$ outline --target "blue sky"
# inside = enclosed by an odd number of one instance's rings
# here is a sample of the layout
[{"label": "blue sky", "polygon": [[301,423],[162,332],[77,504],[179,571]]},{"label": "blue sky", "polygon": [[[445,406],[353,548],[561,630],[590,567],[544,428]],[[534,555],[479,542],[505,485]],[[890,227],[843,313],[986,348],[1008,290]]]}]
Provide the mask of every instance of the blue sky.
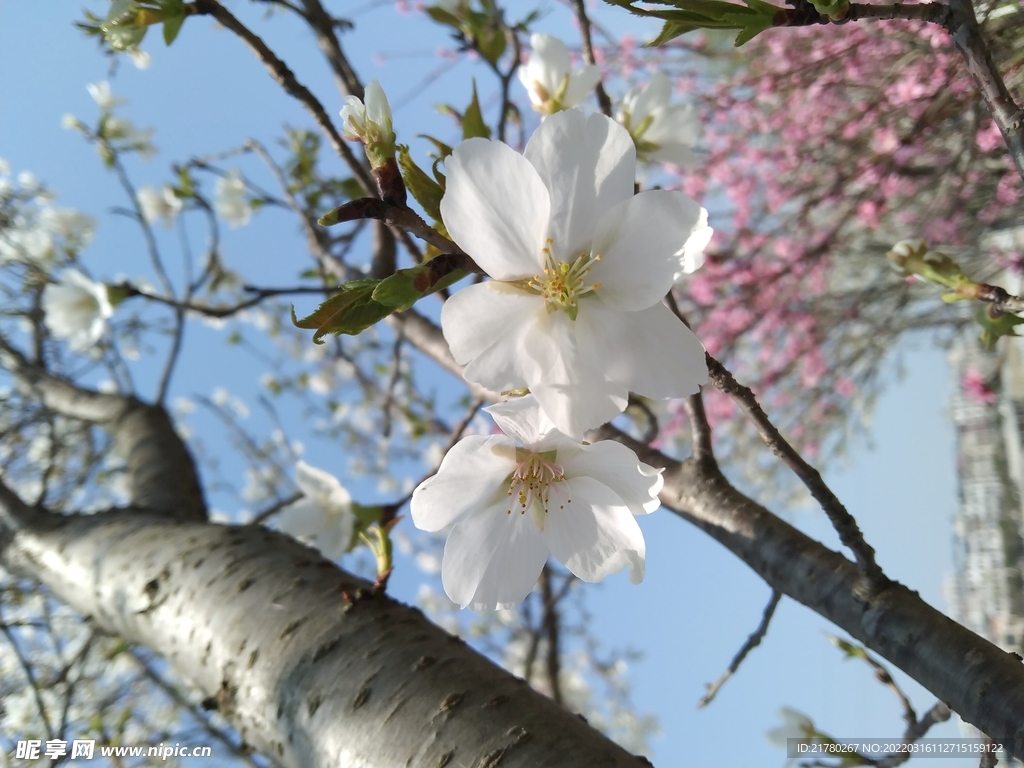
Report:
[{"label": "blue sky", "polygon": [[[648,546],[646,580],[635,588],[621,575],[586,590],[597,633],[609,647],[632,645],[646,654],[631,668],[636,708],[658,716],[663,734],[654,741],[654,763],[660,767],[781,765],[786,758],[766,743],[763,733],[777,724],[777,709],[785,704],[806,712],[824,729],[840,737],[894,737],[902,731],[901,712],[890,693],[874,682],[866,666],[844,661],[824,636],[836,629],[808,610],[784,598],[767,638],[707,710],[694,709],[706,683],[716,679],[758,620],[770,591],[746,566],[705,535],[664,511],[642,521]],[[941,584],[951,565],[951,522],[956,500],[952,427],[946,414],[950,385],[944,354],[922,339],[904,345],[888,362],[890,386],[879,401],[870,434],[857,440],[842,465],[826,468],[825,477],[858,520],[887,572],[942,608]],[[137,230],[108,211],[126,203],[114,179],[78,134],[61,129],[61,116],[70,111],[88,122],[98,113],[84,86],[108,76],[107,62],[72,25],[80,4],[0,0],[0,154],[16,172],[29,169],[59,193],[57,204],[82,210],[102,221],[95,241],[83,256],[94,276],[147,275],[148,269]],[[155,126],[160,156],[147,162],[132,160],[128,167],[138,185],[170,181],[170,163],[236,146],[250,136],[272,146],[283,125],[311,126],[304,112],[273,83],[249,52],[229,34],[202,18],[189,20],[175,45],[167,50],[156,32],[145,43],[154,60],[149,70],[138,71],[125,61],[113,81],[114,92],[131,101],[124,113],[141,126]],[[403,14],[384,2],[336,4],[359,25],[342,42],[363,79],[379,78],[394,103],[397,130],[455,139],[450,123],[434,111],[435,102],[467,103],[474,74],[484,83],[485,71],[472,62],[446,63],[435,52],[450,41],[418,13]],[[252,403],[264,367],[248,357],[225,353],[224,334],[193,323],[171,397],[207,394],[221,385]],[[285,214],[268,211],[249,227],[224,232],[224,256],[230,265],[257,271],[262,284],[293,281],[303,245],[295,223]],[[267,22],[244,1],[227,5],[254,26],[335,115],[341,100],[309,34],[282,17]],[[823,515],[814,510],[776,511],[835,550],[840,546]],[[538,30],[572,35],[570,17],[562,6],[550,2]],[[418,576],[412,569],[394,580],[398,596],[412,601]],[[600,10],[619,29],[649,30],[618,11]],[[909,681],[906,687],[921,712],[931,706],[934,698]],[[142,382],[155,380],[152,360],[145,357],[135,366]],[[242,168],[271,189],[270,176],[246,159]],[[202,426],[212,449],[225,443],[214,424]],[[176,234],[160,232],[161,242],[173,247]],[[932,735],[956,735],[950,723]],[[414,155],[422,159],[425,146],[413,141]],[[221,473],[240,472],[240,465],[226,464]],[[87,4],[102,15],[105,2]],[[895,376],[897,358],[907,375]]]}]

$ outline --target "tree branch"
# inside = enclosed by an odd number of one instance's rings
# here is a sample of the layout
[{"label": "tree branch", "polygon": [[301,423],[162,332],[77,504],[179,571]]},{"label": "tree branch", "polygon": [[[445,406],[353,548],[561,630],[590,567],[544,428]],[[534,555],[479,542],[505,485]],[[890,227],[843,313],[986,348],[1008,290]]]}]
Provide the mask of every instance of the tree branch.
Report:
[{"label": "tree branch", "polygon": [[184,519],[206,519],[207,510],[195,463],[185,444],[177,434],[168,414],[161,404],[147,404],[133,397],[102,393],[83,388],[28,361],[22,354],[0,337],[0,366],[11,372],[19,381],[35,389],[46,407],[61,415],[104,427],[114,436],[117,454],[127,461],[131,504]]},{"label": "tree branch", "polygon": [[710,383],[735,401],[753,422],[766,446],[790,468],[804,484],[826,513],[844,545],[851,549],[866,578],[866,588],[872,592],[884,589],[888,581],[875,561],[873,548],[865,541],[856,521],[823,480],[817,470],[806,462],[800,455],[783,437],[764,412],[750,389],[739,384],[732,375],[719,361],[706,354]]},{"label": "tree branch", "polygon": [[661,499],[664,506],[709,534],[740,558],[773,588],[810,608],[907,673],[982,732],[995,734],[1013,756],[1024,757],[1024,663],[947,617],[924,602],[917,593],[891,580],[878,592],[863,590],[863,573],[858,566],[799,531],[735,489],[714,465],[689,460],[679,463],[608,425],[590,434],[591,439],[614,439],[629,446],[645,463],[666,469]]},{"label": "tree branch", "polygon": [[760,624],[754,632],[747,639],[735,656],[724,673],[712,684],[706,684],[706,693],[699,701],[697,707],[702,708],[710,704],[726,681],[734,674],[750,652],[761,643],[767,632],[770,623],[778,604],[782,597],[782,593],[773,589],[770,599],[764,610]]},{"label": "tree branch", "polygon": [[290,95],[302,104],[327,136],[336,152],[345,162],[368,194],[375,194],[376,187],[366,167],[359,162],[336,129],[319,100],[299,81],[285,63],[254,33],[243,24],[229,11],[216,0],[195,0],[190,6],[193,15],[208,15],[216,19],[219,23],[242,39],[254,54],[264,65],[275,81]]},{"label": "tree branch", "polygon": [[[590,21],[583,0],[571,0],[571,5],[578,21],[582,40],[582,50],[585,61],[589,64],[596,65],[596,59],[594,53],[592,42]],[[609,119],[613,116],[611,99],[603,87],[603,83],[599,80],[594,89],[601,110]]]},{"label": "tree branch", "polygon": [[381,595],[371,596],[369,586],[285,535],[256,526],[229,526],[172,520],[131,510],[61,518],[63,524],[53,531],[20,531],[0,552],[0,565],[43,583],[74,609],[93,618],[102,628],[163,655],[179,674],[193,682],[247,743],[289,768],[324,768],[342,765],[388,768],[401,765],[448,766],[645,768],[649,763],[624,751],[578,718],[428,621],[420,612]]}]

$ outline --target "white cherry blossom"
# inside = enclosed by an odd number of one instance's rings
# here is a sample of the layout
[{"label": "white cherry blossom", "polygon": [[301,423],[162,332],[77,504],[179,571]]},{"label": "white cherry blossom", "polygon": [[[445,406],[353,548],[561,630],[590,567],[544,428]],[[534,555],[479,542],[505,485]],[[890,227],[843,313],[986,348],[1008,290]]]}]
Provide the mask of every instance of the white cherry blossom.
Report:
[{"label": "white cherry blossom", "polygon": [[109,110],[116,106],[126,104],[125,100],[114,96],[112,92],[108,81],[100,81],[100,82],[89,84],[86,87],[89,94],[101,109],[105,110]]},{"label": "white cherry blossom", "polygon": [[159,189],[146,185],[138,190],[137,197],[143,216],[146,222],[151,224],[160,219],[166,228],[171,228],[174,219],[182,209],[183,202],[169,185],[162,185]]},{"label": "white cherry blossom", "polygon": [[787,749],[789,739],[812,739],[816,732],[816,727],[812,720],[802,713],[789,707],[782,707],[779,711],[779,716],[782,721],[781,725],[766,732],[766,738],[770,744],[782,749]]},{"label": "white cherry blossom", "polygon": [[525,65],[518,69],[519,77],[527,92],[535,110],[549,115],[562,110],[580,106],[600,80],[600,71],[596,65],[586,65],[572,72],[569,50],[561,40],[550,35],[535,33],[530,38],[532,51]]},{"label": "white cherry blossom", "polygon": [[227,223],[233,227],[240,227],[246,225],[251,219],[252,209],[247,196],[245,183],[238,169],[233,168],[216,181],[214,206],[218,215]]},{"label": "white cherry blossom", "polygon": [[283,509],[278,520],[278,529],[317,547],[325,557],[334,560],[348,550],[352,539],[355,519],[350,494],[332,474],[300,461],[296,465],[296,482],[303,494],[302,498]]},{"label": "white cherry blossom", "polygon": [[365,88],[365,103],[356,96],[346,96],[344,105],[340,113],[344,138],[351,141],[374,142],[388,141],[394,143],[391,110],[385,94],[378,80],[372,80]]},{"label": "white cherry blossom", "polygon": [[104,284],[95,282],[76,270],[67,269],[56,284],[49,284],[44,288],[41,300],[45,324],[55,338],[66,339],[75,351],[84,351],[98,342],[105,331],[107,319],[112,316],[113,310]]},{"label": "white cherry blossom", "polygon": [[697,110],[691,104],[671,104],[672,87],[671,80],[662,72],[655,72],[645,86],[632,89],[625,96],[617,114],[618,120],[627,128],[634,140],[641,160],[666,163],[681,166],[692,164],[695,158],[692,148],[699,138],[701,127]]},{"label": "white cherry blossom", "polygon": [[447,187],[440,206],[444,224],[453,239],[493,280],[459,290],[445,303],[441,316],[443,332],[467,379],[497,391],[528,388],[560,431],[576,437],[618,415],[625,407],[629,391],[660,399],[693,395],[707,377],[702,344],[660,301],[709,235],[704,208],[680,192],[657,190],[634,195],[635,149],[627,131],[610,119],[573,110],[550,116],[536,131],[522,156],[503,143],[474,138],[459,145],[446,161]]},{"label": "white cherry blossom", "polygon": [[454,603],[479,610],[493,610],[520,603],[530,592],[550,554],[584,581],[595,582],[628,566],[632,584],[644,579],[645,541],[634,516],[652,512],[660,506],[657,496],[664,482],[659,471],[640,462],[632,451],[617,442],[603,441],[588,446],[559,432],[540,410],[534,398],[527,396],[487,408],[505,435],[474,435],[462,439],[447,453],[436,475],[417,486],[411,501],[411,516],[416,527],[433,533],[453,525],[445,546],[441,569],[444,590]]}]

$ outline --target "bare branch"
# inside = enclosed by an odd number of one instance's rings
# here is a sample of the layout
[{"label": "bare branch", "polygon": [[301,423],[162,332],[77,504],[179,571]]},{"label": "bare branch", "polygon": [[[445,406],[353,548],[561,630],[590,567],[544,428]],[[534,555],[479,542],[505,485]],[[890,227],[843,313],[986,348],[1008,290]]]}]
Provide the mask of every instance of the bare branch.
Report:
[{"label": "bare branch", "polygon": [[706,684],[706,693],[699,701],[697,707],[702,708],[710,704],[724,683],[734,674],[750,652],[761,643],[767,632],[768,628],[777,606],[782,597],[782,593],[773,589],[770,599],[764,610],[760,624],[754,632],[747,639],[728,666],[726,670],[714,684]]},{"label": "bare branch", "polygon": [[206,519],[206,506],[196,467],[187,447],[177,434],[169,416],[162,405],[145,403],[133,397],[98,392],[81,387],[30,362],[0,337],[0,364],[22,382],[36,390],[45,406],[62,415],[104,427],[114,436],[117,453],[127,461],[132,505],[184,519]]},{"label": "bare branch", "polygon": [[[582,47],[584,59],[588,64],[597,65],[592,43],[590,21],[585,8],[584,0],[571,0],[571,5],[578,21],[582,40]],[[602,113],[610,118],[613,116],[611,99],[603,87],[603,83],[599,80],[594,89]]]},{"label": "bare branch", "polygon": [[875,561],[873,548],[865,541],[856,521],[823,480],[817,470],[805,461],[795,449],[788,443],[764,412],[750,389],[739,384],[728,370],[710,355],[706,355],[710,382],[718,389],[732,398],[748,416],[756,427],[763,441],[800,479],[825,511],[843,544],[852,550],[865,576],[867,590],[878,591],[884,589],[888,581]]}]

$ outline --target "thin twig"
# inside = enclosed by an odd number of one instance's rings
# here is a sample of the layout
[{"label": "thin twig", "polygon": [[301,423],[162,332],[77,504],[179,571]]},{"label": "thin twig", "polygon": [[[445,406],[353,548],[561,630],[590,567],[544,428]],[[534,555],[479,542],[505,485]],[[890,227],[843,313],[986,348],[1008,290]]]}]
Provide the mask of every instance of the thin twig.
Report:
[{"label": "thin twig", "polygon": [[223,26],[240,37],[267,69],[273,78],[287,93],[298,100],[303,105],[327,136],[336,152],[345,162],[368,194],[375,194],[376,187],[366,167],[359,162],[332,122],[323,106],[307,87],[301,84],[285,63],[265,44],[263,40],[244,25],[229,11],[216,0],[196,0],[188,6],[190,14],[212,16]]},{"label": "thin twig", "polygon": [[[582,48],[585,61],[589,64],[597,65],[592,43],[590,22],[584,4],[584,0],[571,0],[573,10],[579,23],[582,41]],[[602,113],[612,118],[612,103],[600,79],[594,89]]]},{"label": "thin twig", "polygon": [[823,480],[819,472],[804,460],[800,455],[784,438],[765,413],[750,389],[738,383],[729,371],[717,360],[707,353],[706,360],[709,372],[709,380],[715,387],[734,400],[753,422],[766,446],[792,470],[819,503],[837,532],[843,544],[851,550],[867,581],[866,586],[870,595],[879,591],[889,582],[876,562],[874,550],[865,540],[856,521]]},{"label": "thin twig", "polygon": [[778,590],[773,590],[769,601],[764,610],[761,621],[755,632],[751,634],[730,663],[728,667],[718,680],[711,684],[706,684],[706,693],[699,701],[697,707],[702,708],[710,704],[724,683],[734,674],[750,652],[761,643],[767,632],[770,623],[782,595]]}]

